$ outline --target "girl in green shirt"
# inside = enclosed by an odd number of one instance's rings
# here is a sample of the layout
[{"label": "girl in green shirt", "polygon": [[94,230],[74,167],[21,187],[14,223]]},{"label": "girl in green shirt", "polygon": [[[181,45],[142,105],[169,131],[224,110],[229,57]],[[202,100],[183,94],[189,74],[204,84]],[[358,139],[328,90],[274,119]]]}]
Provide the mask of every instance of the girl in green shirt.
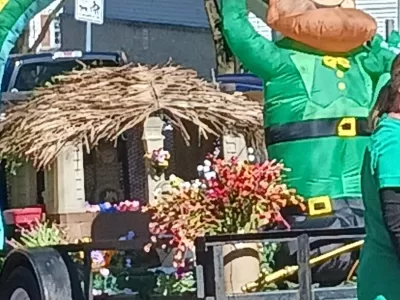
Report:
[{"label": "girl in green shirt", "polygon": [[373,110],[371,120],[374,125],[374,129],[369,147],[365,154],[362,170],[362,189],[365,208],[365,221],[366,233],[365,243],[361,255],[358,273],[358,300],[400,300],[400,171],[400,59],[398,55],[393,62],[391,73],[392,79],[381,91],[376,104]]}]

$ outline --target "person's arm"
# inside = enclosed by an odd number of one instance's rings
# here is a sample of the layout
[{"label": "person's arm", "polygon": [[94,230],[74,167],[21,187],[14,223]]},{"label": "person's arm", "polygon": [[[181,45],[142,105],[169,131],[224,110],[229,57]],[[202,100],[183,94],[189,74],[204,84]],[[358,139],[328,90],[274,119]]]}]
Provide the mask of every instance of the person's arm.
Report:
[{"label": "person's arm", "polygon": [[2,215],[2,211],[0,209],[0,251],[4,249],[5,243],[5,235],[4,224]]},{"label": "person's arm", "polygon": [[272,42],[258,34],[249,21],[246,0],[221,0],[222,12],[223,34],[232,52],[243,64],[246,68],[256,75],[266,80],[279,73],[284,64],[281,55],[280,49]]},{"label": "person's arm", "polygon": [[400,141],[398,128],[398,124],[392,123],[384,125],[378,132],[376,136],[380,139],[374,142],[376,151],[375,156],[377,159],[376,168],[379,186],[379,194],[381,205],[381,210],[385,227],[389,233],[398,258],[400,259],[400,154]]},{"label": "person's arm", "polygon": [[400,260],[400,187],[395,187],[393,188],[384,188],[380,190],[380,198],[383,216],[385,224],[390,236],[396,252]]}]

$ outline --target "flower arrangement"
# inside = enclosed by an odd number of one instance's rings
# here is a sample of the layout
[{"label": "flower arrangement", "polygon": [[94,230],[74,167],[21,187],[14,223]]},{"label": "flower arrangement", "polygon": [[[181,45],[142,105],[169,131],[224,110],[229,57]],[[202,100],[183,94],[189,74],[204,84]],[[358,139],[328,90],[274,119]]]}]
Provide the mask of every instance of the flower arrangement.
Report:
[{"label": "flower arrangement", "polygon": [[[280,213],[287,206],[295,206],[304,211],[303,198],[296,194],[295,190],[290,188],[283,182],[284,172],[288,171],[283,164],[274,160],[261,163],[240,162],[235,158],[226,161],[209,154],[204,165],[198,168],[200,178],[191,182],[183,182],[176,186],[176,179],[171,184],[171,190],[155,195],[155,201],[143,209],[152,213],[152,221],[149,226],[151,232],[154,236],[165,235],[172,235],[170,243],[176,250],[174,258],[174,267],[184,266],[186,249],[192,249],[195,238],[207,234],[242,233],[256,232],[260,227],[271,226],[280,223],[289,226]],[[157,239],[153,237],[153,243]]]},{"label": "flower arrangement", "polygon": [[164,296],[177,295],[181,295],[193,293],[196,291],[196,282],[193,271],[181,273],[175,273],[169,274],[161,272],[158,274],[157,281],[157,286],[155,290],[156,293]]},{"label": "flower arrangement", "polygon": [[170,153],[166,150],[165,150],[161,148],[160,149],[154,150],[150,153],[145,154],[144,158],[149,161],[152,173],[155,178],[160,178],[161,174],[165,172],[169,165]]},{"label": "flower arrangement", "polygon": [[103,212],[107,213],[114,212],[125,212],[140,211],[140,202],[136,200],[126,200],[121,202],[115,203],[106,202],[99,204],[91,205],[93,204],[86,203],[86,211],[89,212],[98,212],[103,213]]}]

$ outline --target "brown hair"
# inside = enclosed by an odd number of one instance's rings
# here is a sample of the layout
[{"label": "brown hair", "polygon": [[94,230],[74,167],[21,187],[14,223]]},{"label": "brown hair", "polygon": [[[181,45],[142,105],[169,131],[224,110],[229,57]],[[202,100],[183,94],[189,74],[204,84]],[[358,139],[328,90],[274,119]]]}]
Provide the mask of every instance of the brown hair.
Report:
[{"label": "brown hair", "polygon": [[377,121],[383,114],[391,112],[400,112],[400,105],[397,95],[399,91],[400,87],[400,53],[395,58],[392,64],[391,69],[391,78],[387,84],[381,88],[376,102],[370,113],[369,120],[371,129],[375,128]]}]

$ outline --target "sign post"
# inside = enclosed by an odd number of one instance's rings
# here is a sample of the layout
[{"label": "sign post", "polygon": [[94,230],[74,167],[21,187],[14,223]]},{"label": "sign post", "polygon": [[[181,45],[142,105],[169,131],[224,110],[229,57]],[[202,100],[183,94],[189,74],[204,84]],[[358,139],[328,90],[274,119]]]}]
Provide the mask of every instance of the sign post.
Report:
[{"label": "sign post", "polygon": [[86,22],[86,52],[90,52],[92,49],[92,24],[96,24],[101,25],[104,23],[104,0],[75,0],[75,19],[78,21]]}]

